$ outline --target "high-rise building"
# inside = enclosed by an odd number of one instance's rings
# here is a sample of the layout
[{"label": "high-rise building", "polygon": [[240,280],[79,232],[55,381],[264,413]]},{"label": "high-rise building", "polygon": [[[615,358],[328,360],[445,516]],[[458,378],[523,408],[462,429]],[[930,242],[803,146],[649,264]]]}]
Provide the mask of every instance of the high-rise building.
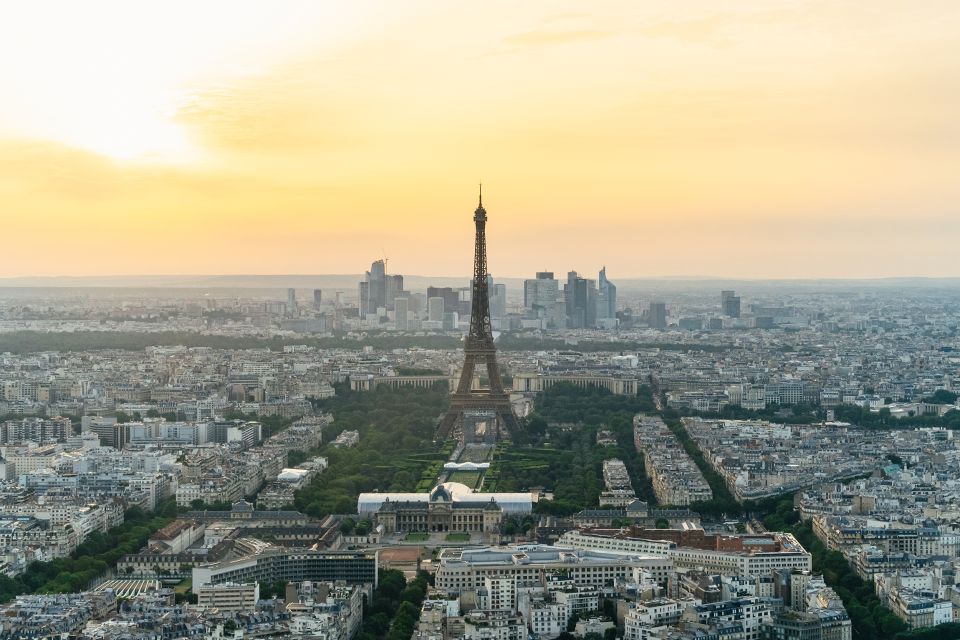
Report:
[{"label": "high-rise building", "polygon": [[472,306],[472,290],[473,284],[471,280],[471,285],[468,287],[464,287],[457,289],[458,297],[458,304],[456,308],[457,312],[462,316],[466,316],[470,314]]},{"label": "high-rise building", "polygon": [[459,325],[459,313],[456,311],[449,312],[445,311],[443,315],[442,329],[446,331],[453,331],[457,329]]},{"label": "high-rise building", "polygon": [[596,301],[597,293],[594,281],[580,277],[576,271],[570,271],[568,275],[567,283],[564,288],[564,295],[568,328],[581,328],[594,327],[596,323]]},{"label": "high-rise building", "polygon": [[313,305],[314,309],[320,309],[322,300],[322,289],[313,289]]},{"label": "high-rise building", "polygon": [[409,299],[406,297],[399,297],[394,300],[395,329],[399,331],[405,331],[409,330],[409,318],[408,314],[409,310]]},{"label": "high-rise building", "polygon": [[371,269],[366,272],[364,281],[360,283],[358,291],[359,300],[358,305],[361,317],[370,314],[374,314],[381,308],[389,310],[393,309],[395,299],[399,297],[409,298],[408,294],[403,288],[403,275],[387,275],[385,271],[385,260],[377,260],[371,264]]},{"label": "high-rise building", "polygon": [[427,301],[428,311],[428,320],[431,322],[443,323],[445,307],[445,302],[443,297],[436,296],[434,297],[428,297]]},{"label": "high-rise building", "polygon": [[109,446],[118,449],[123,449],[127,441],[127,428],[122,424],[118,424],[115,417],[104,417],[82,416],[81,427],[82,431],[93,431],[98,437],[102,446]]},{"label": "high-rise building", "polygon": [[407,296],[409,299],[409,310],[413,315],[414,317],[419,319],[422,314],[426,311],[427,305],[427,299],[424,293],[418,293],[411,293]]},{"label": "high-rise building", "polygon": [[596,311],[596,317],[598,321],[612,319],[616,319],[617,301],[617,289],[615,285],[607,279],[606,274],[605,265],[599,272]]},{"label": "high-rise building", "polygon": [[491,318],[499,320],[506,316],[506,284],[493,284],[490,288],[490,294],[489,305]]},{"label": "high-rise building", "polygon": [[723,315],[732,318],[740,318],[741,310],[740,297],[735,295],[735,292],[731,290],[723,290],[721,293],[721,307]]},{"label": "high-rise building", "polygon": [[431,287],[427,289],[427,299],[438,297],[442,298],[444,302],[443,305],[444,312],[460,311],[460,294],[459,290],[448,287]]},{"label": "high-rise building", "polygon": [[557,328],[565,326],[565,305],[560,296],[559,282],[555,279],[553,272],[537,272],[535,279],[524,280],[524,307],[527,313],[527,318],[540,319],[542,328],[552,327]]},{"label": "high-rise building", "polygon": [[665,329],[667,326],[666,304],[662,302],[651,302],[649,309],[648,323],[651,328],[660,329]]},{"label": "high-rise building", "polygon": [[377,309],[386,307],[386,283],[385,264],[383,260],[378,260],[372,263],[371,268],[366,274],[366,281],[368,284],[368,296],[366,306],[366,314],[376,313]]},{"label": "high-rise building", "polygon": [[287,313],[291,315],[295,315],[297,310],[296,290],[293,288],[287,288]]},{"label": "high-rise building", "polygon": [[[359,317],[364,318],[367,314],[371,313],[370,306],[370,295],[369,293],[370,285],[369,281],[363,280],[358,285],[358,307]],[[375,313],[376,308],[372,309]]]},{"label": "high-rise building", "polygon": [[404,289],[402,275],[385,275],[385,302],[384,306],[389,309],[393,308],[395,299],[399,297],[408,297]]}]

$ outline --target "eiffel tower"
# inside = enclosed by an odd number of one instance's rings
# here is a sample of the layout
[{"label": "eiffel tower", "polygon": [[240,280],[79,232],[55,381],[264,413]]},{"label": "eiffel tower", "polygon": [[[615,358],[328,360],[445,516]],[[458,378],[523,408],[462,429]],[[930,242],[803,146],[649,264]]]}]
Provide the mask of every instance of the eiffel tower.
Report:
[{"label": "eiffel tower", "polygon": [[[493,419],[498,436],[504,432],[513,433],[518,427],[507,392],[504,390],[498,367],[490,320],[485,228],[487,215],[482,203],[482,185],[478,205],[474,215],[476,230],[472,292],[472,306],[470,328],[464,344],[464,362],[457,388],[452,396],[449,408],[439,424],[436,435],[437,440],[445,439],[458,430],[462,432],[465,414],[482,417],[487,416]],[[488,389],[473,389],[477,368],[487,367]]]}]

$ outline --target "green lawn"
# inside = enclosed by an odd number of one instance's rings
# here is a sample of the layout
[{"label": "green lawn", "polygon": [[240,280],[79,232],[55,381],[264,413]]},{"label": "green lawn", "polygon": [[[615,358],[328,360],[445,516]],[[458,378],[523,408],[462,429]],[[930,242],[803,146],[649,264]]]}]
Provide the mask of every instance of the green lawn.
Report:
[{"label": "green lawn", "polygon": [[405,536],[404,540],[412,542],[419,541],[427,541],[429,538],[429,534],[424,532],[410,532]]},{"label": "green lawn", "polygon": [[459,483],[463,484],[472,489],[475,489],[481,477],[481,472],[477,471],[455,471],[448,476],[447,481]]},{"label": "green lawn", "polygon": [[460,533],[447,533],[445,540],[452,542],[468,542],[472,539],[469,533]]}]

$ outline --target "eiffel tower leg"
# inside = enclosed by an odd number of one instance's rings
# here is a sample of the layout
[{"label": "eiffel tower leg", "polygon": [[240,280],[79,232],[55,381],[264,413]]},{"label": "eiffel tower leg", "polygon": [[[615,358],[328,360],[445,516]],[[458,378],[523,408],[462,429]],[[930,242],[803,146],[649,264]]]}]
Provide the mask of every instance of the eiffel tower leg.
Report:
[{"label": "eiffel tower leg", "polygon": [[503,424],[504,429],[509,436],[514,436],[519,430],[519,424],[511,408],[509,406],[505,411],[499,412],[498,415]]},{"label": "eiffel tower leg", "polygon": [[466,353],[464,363],[456,392],[456,396],[469,396],[472,388],[477,362],[476,354],[472,354]]},{"label": "eiffel tower leg", "polygon": [[443,417],[438,426],[434,439],[437,442],[445,440],[449,437],[460,415],[459,411],[448,410]]},{"label": "eiffel tower leg", "polygon": [[486,356],[487,371],[489,380],[490,391],[491,395],[505,395],[502,380],[500,377],[499,368],[494,354],[492,353]]}]

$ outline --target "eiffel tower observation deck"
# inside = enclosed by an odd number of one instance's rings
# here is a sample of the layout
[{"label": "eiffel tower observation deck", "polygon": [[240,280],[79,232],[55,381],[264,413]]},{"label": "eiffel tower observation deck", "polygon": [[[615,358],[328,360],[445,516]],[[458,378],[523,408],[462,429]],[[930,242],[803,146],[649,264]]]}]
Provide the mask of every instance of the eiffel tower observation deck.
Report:
[{"label": "eiffel tower observation deck", "polygon": [[[488,214],[482,205],[482,187],[478,206],[474,213],[476,230],[472,287],[472,306],[469,332],[464,341],[464,362],[461,375],[447,412],[441,420],[436,433],[436,440],[446,439],[452,435],[462,438],[472,438],[480,422],[486,440],[497,439],[506,433],[513,433],[518,427],[516,418],[513,413],[508,393],[504,390],[496,358],[496,353],[490,319],[485,227]],[[486,368],[486,388],[474,388],[474,378]]]}]

